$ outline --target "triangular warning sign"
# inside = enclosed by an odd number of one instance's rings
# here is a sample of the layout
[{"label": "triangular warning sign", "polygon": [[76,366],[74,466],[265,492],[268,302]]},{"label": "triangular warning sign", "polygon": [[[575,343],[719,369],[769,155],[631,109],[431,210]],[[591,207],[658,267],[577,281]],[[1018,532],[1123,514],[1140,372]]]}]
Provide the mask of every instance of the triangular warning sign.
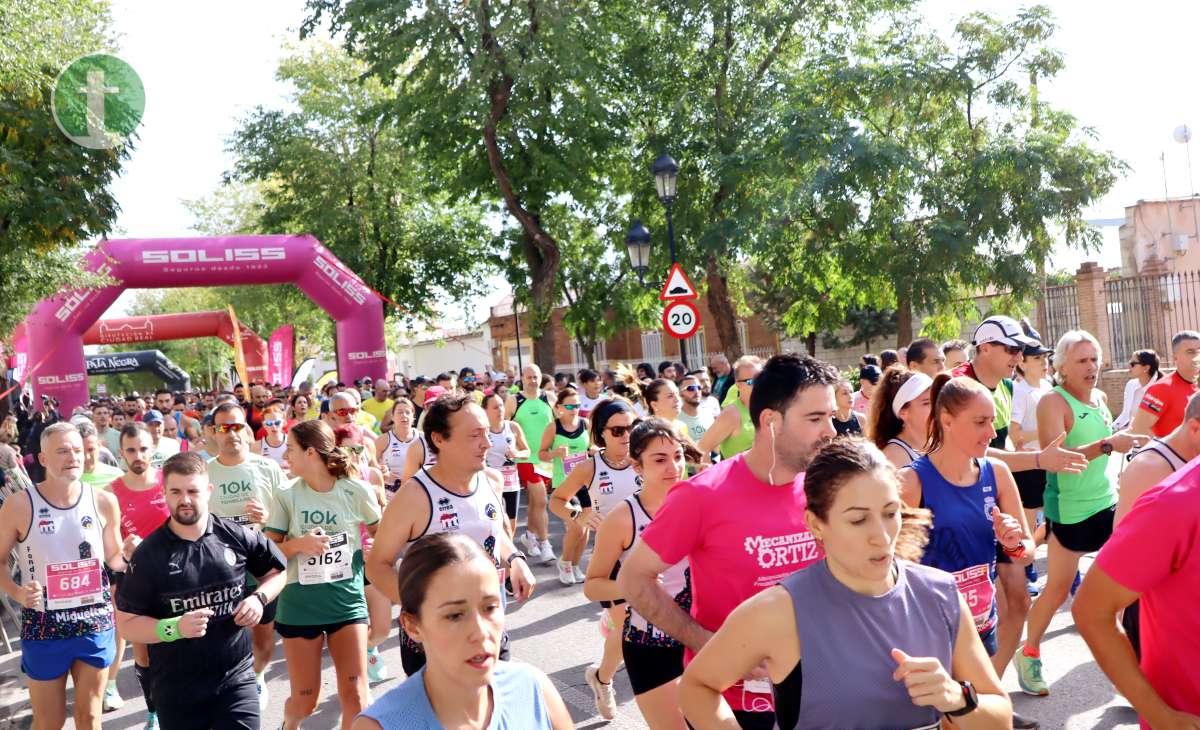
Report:
[{"label": "triangular warning sign", "polygon": [[695,287],[683,271],[679,264],[675,262],[671,269],[660,296],[660,301],[672,301],[697,298],[697,293]]}]

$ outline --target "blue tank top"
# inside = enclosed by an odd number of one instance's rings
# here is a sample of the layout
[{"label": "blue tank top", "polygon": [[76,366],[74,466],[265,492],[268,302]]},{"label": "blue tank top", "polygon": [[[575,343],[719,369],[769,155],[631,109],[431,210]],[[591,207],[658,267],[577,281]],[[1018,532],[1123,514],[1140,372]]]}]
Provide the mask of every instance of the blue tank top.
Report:
[{"label": "blue tank top", "polygon": [[[492,677],[493,709],[487,730],[551,730],[551,723],[539,682],[538,674],[527,664],[499,661],[495,666]],[[439,722],[427,696],[424,684],[425,667],[385,694],[363,711],[361,715],[376,721],[386,730],[437,730],[443,727]]]},{"label": "blue tank top", "polygon": [[950,667],[959,624],[960,606],[952,578],[942,572],[896,559],[896,582],[891,591],[879,596],[862,595],[849,589],[831,574],[826,561],[822,560],[782,580],[781,585],[792,599],[802,659],[784,683],[775,687],[777,727],[786,730],[837,728],[937,728],[942,715],[934,708],[914,706],[904,684],[891,678],[896,666],[890,652],[895,647],[912,656],[937,657],[944,667]]},{"label": "blue tank top", "polygon": [[992,462],[987,458],[978,459],[979,479],[973,484],[964,487],[952,484],[944,478],[926,455],[913,462],[911,466],[920,478],[922,493],[922,506],[933,512],[933,525],[922,563],[951,573],[972,614],[978,633],[983,634],[995,626],[997,619],[995,599],[996,541],[991,513],[997,502],[996,482]]}]

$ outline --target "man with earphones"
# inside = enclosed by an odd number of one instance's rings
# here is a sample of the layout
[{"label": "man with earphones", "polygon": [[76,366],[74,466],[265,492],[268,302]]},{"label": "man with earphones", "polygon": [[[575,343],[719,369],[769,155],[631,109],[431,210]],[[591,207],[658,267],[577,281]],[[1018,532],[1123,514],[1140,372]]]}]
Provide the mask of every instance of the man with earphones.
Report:
[{"label": "man with earphones", "polygon": [[[725,460],[673,488],[619,572],[617,581],[629,603],[648,621],[685,645],[685,664],[697,653],[739,603],[821,558],[824,554],[805,523],[804,471],[819,449],[833,438],[834,388],[840,377],[832,366],[807,356],[788,354],[772,357],[755,378],[748,406],[755,433],[751,449]],[[723,694],[743,729],[774,727],[774,707],[770,682],[761,668]],[[684,558],[689,561],[694,598],[689,616],[660,586],[658,575]]]}]

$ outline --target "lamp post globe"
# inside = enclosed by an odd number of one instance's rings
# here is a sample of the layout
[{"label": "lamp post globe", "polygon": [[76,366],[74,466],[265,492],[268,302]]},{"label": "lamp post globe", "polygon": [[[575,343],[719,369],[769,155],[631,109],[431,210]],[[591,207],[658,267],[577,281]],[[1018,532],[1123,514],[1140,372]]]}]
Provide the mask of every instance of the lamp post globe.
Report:
[{"label": "lamp post globe", "polygon": [[657,194],[661,201],[668,204],[676,198],[676,185],[679,168],[676,162],[668,155],[664,153],[653,163],[652,170],[655,178]]},{"label": "lamp post globe", "polygon": [[652,241],[650,233],[639,220],[634,220],[626,236],[626,246],[631,266],[637,274],[641,284],[645,287],[645,276],[649,269]]}]

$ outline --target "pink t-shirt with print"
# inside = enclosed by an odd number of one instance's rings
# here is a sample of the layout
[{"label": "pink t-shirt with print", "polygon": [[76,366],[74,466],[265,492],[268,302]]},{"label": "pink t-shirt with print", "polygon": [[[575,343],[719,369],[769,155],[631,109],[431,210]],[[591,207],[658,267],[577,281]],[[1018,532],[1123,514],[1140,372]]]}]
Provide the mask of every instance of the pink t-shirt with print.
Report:
[{"label": "pink t-shirt with print", "polygon": [[1200,716],[1200,643],[1195,640],[1200,634],[1200,603],[1196,600],[1200,587],[1200,458],[1196,458],[1139,498],[1130,512],[1120,523],[1097,557],[1096,564],[1120,585],[1140,594],[1141,668],[1162,699],[1174,709]]},{"label": "pink t-shirt with print", "polygon": [[[804,522],[806,502],[802,473],[791,483],[773,486],[756,478],[746,464],[744,454],[737,455],[672,488],[656,516],[641,538],[666,564],[675,564],[685,558],[689,559],[693,594],[691,614],[702,627],[715,632],[735,607],[748,598],[823,557],[823,553]],[[774,709],[770,693],[745,692],[740,682],[725,692],[725,698],[733,710],[768,711]],[[685,663],[692,659],[690,650],[685,653]]]}]

